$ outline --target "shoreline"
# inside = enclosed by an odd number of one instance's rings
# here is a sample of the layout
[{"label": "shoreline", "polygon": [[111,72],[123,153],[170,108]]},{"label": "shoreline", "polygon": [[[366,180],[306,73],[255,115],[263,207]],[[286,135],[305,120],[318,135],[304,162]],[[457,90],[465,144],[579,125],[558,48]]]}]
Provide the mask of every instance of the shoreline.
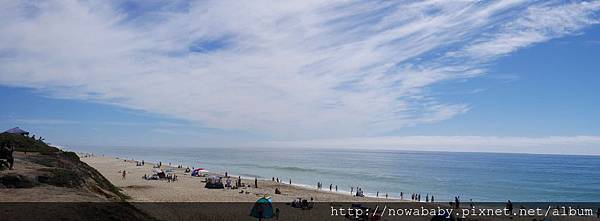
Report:
[{"label": "shoreline", "polygon": [[[321,190],[306,184],[291,184],[284,182],[274,182],[270,179],[257,179],[258,188],[254,188],[254,178],[250,177],[235,175],[235,173],[228,173],[234,184],[239,176],[245,185],[250,185],[250,187],[245,186],[238,189],[208,189],[204,187],[205,177],[192,177],[189,173],[185,173],[185,166],[179,169],[177,164],[166,165],[162,163],[161,169],[168,170],[173,170],[173,174],[177,175],[178,181],[172,182],[165,180],[142,180],[143,175],[152,176],[152,169],[157,163],[144,161],[144,166],[136,166],[136,162],[141,162],[140,158],[135,160],[112,156],[97,155],[91,153],[77,152],[82,161],[96,169],[116,186],[123,190],[123,193],[131,197],[129,201],[136,202],[253,202],[260,197],[267,195],[275,202],[291,202],[297,198],[312,199],[316,202],[396,202],[419,203],[419,202],[390,197],[376,197],[372,196],[358,197],[352,195],[348,192]],[[208,175],[224,177],[224,174],[210,172],[210,168],[204,168],[209,170]],[[127,171],[126,179],[122,179],[121,170]],[[280,190],[282,194],[275,194],[275,188]]]}]

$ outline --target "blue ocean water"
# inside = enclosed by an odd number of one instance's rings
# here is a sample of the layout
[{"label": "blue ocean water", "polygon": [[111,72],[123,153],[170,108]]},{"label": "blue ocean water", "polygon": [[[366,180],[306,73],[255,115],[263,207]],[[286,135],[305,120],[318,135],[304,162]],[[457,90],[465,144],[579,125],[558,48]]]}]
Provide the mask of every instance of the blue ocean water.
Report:
[{"label": "blue ocean water", "polygon": [[600,202],[600,156],[537,155],[529,154],[433,152],[389,150],[292,149],[245,148],[107,148],[80,147],[74,150],[86,152],[157,162],[178,164],[205,168],[213,172],[227,172],[231,174],[270,180],[273,177],[278,177],[287,183],[291,178],[293,183],[316,187],[317,182],[324,183],[324,189],[328,189],[329,184],[337,185],[340,192],[349,192],[351,187],[359,186],[369,195],[374,195],[378,190],[381,196],[388,192],[390,197],[399,198],[400,192],[404,192],[406,198],[411,193],[421,193],[423,198],[427,194],[436,196],[436,201],[449,201],[458,194],[463,200],[484,201],[524,201],[547,202],[555,201]]}]

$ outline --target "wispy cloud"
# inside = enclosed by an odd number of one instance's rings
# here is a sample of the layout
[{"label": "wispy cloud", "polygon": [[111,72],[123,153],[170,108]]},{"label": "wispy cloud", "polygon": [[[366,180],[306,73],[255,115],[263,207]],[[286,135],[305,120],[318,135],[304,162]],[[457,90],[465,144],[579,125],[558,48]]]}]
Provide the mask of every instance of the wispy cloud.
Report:
[{"label": "wispy cloud", "polygon": [[311,148],[364,148],[386,150],[416,150],[439,151],[480,152],[532,153],[579,155],[600,155],[600,150],[597,148],[600,144],[600,137],[596,136],[560,136],[538,137],[505,137],[483,136],[416,136],[394,137],[390,136],[386,137],[346,138],[312,140],[290,141],[284,141],[261,143],[260,146],[278,147]]},{"label": "wispy cloud", "polygon": [[599,21],[600,2],[508,1],[475,2],[467,1],[358,1],[207,1],[173,1],[169,4],[153,4],[139,8],[114,3],[120,1],[13,1],[0,5],[0,84],[36,88],[56,97],[92,100],[192,120],[208,127],[257,131],[277,137],[297,138],[376,135],[405,126],[442,121],[468,111],[468,104],[444,102],[426,90],[429,86],[444,81],[477,77],[486,73],[486,65],[499,57],[529,45],[578,32]]}]

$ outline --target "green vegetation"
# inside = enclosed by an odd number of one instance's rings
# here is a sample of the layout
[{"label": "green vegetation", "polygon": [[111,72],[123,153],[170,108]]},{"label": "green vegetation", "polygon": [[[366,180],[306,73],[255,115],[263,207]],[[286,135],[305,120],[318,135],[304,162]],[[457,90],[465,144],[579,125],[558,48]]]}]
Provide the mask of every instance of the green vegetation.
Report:
[{"label": "green vegetation", "polygon": [[[0,133],[0,145],[11,144],[15,145],[17,151],[23,152],[40,153],[38,154],[31,154],[27,159],[32,162],[47,167],[41,169],[46,175],[37,177],[38,182],[50,185],[64,187],[80,187],[87,186],[93,189],[101,188],[113,193],[123,201],[129,197],[121,193],[119,189],[111,183],[95,169],[82,162],[77,154],[73,152],[63,151],[55,147],[51,147],[41,140],[26,136],[16,134],[4,133]],[[11,182],[14,180],[21,180],[11,177],[7,177],[7,182]]]},{"label": "green vegetation", "polygon": [[38,152],[42,154],[48,154],[60,151],[58,148],[49,146],[42,141],[31,137],[16,134],[4,133],[0,133],[0,146],[7,144],[12,144],[16,146],[16,151],[25,152]]}]

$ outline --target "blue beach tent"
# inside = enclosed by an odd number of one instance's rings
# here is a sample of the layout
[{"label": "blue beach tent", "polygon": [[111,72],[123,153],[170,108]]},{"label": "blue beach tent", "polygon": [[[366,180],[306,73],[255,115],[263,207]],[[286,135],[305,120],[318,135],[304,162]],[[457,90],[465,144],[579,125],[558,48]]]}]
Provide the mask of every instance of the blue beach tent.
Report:
[{"label": "blue beach tent", "polygon": [[254,205],[251,211],[251,216],[255,217],[256,218],[263,219],[261,218],[269,219],[273,217],[273,209],[271,200],[264,197],[258,199]]}]

